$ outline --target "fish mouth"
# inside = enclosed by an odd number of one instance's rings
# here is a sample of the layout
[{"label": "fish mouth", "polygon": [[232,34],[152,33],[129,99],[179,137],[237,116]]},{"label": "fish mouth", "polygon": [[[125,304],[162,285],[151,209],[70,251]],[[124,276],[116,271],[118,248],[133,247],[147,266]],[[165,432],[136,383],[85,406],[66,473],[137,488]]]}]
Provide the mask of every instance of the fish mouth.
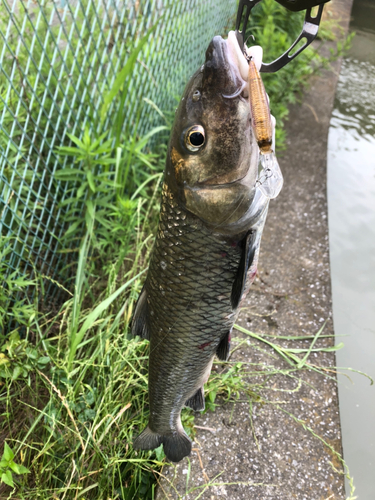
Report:
[{"label": "fish mouth", "polygon": [[240,75],[243,81],[242,88],[238,89],[238,91],[231,95],[226,95],[223,97],[234,98],[241,94],[246,98],[248,97],[248,73],[249,69],[248,58],[251,57],[254,61],[259,72],[262,64],[262,60],[263,52],[261,46],[255,46],[248,48],[244,44],[244,51],[241,50],[236,36],[235,31],[229,31],[228,37],[225,41],[227,48],[227,56],[228,62]]},{"label": "fish mouth", "polygon": [[212,40],[206,52],[205,73],[207,78],[209,71],[214,71],[216,75],[214,81],[222,90],[222,95],[224,98],[233,99],[241,95],[246,98],[248,97],[248,76],[249,66],[247,57],[253,58],[259,71],[262,61],[262,51],[260,47],[253,47],[248,49],[245,44],[243,52],[241,49],[234,31],[230,31],[226,40],[219,36],[215,36]]},{"label": "fish mouth", "polygon": [[237,41],[233,41],[233,36],[228,37],[228,40],[224,40],[221,36],[215,36],[212,40],[206,52],[206,60],[204,66],[204,80],[212,80],[212,85],[221,89],[221,93],[224,98],[232,99],[239,96],[247,87],[247,72],[248,64],[245,57],[242,53]]},{"label": "fish mouth", "polygon": [[244,53],[239,46],[238,41],[236,35],[234,31],[229,31],[228,37],[226,41],[228,56],[229,61],[232,66],[236,67],[244,82],[248,82],[248,70],[249,66]]}]

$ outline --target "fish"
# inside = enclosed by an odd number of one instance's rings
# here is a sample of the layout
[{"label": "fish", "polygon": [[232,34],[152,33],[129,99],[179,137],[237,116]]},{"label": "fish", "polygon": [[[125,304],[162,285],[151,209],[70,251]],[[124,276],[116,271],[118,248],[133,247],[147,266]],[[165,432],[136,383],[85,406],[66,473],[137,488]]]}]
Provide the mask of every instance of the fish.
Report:
[{"label": "fish", "polygon": [[135,308],[131,328],[132,334],[150,340],[148,379],[149,405],[149,423],[133,442],[133,449],[152,450],[162,445],[166,456],[171,462],[178,462],[191,453],[192,443],[181,424],[181,409],[186,406],[198,411],[205,408],[204,385],[208,379],[215,356],[220,360],[227,360],[230,352],[231,332],[242,302],[256,275],[261,238],[270,198],[263,193],[258,184],[260,151],[254,134],[249,97],[248,64],[240,49],[233,31],[226,40],[219,36],[214,37],[207,48],[204,63],[188,82],[177,109],[169,143],[162,190],[159,224],[146,278]]}]

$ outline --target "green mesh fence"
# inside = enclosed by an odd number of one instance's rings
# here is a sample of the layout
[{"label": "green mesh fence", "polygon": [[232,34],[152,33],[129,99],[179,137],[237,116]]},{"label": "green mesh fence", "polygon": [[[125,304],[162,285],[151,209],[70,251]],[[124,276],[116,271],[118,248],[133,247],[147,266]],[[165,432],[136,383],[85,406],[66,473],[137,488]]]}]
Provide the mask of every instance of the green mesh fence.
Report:
[{"label": "green mesh fence", "polygon": [[[67,132],[79,136],[94,122],[103,102],[103,96],[111,87],[118,73],[127,61],[131,49],[163,13],[150,42],[140,53],[125,105],[128,123],[132,123],[143,97],[150,98],[161,110],[169,110],[176,105],[175,97],[180,95],[187,80],[203,61],[205,49],[213,35],[225,33],[232,24],[237,5],[236,0],[54,0],[0,0],[0,236],[11,248],[9,268],[32,274],[34,270],[50,279],[61,280],[71,254],[63,248],[61,237],[65,231],[64,214],[70,207],[60,205],[67,197],[65,185],[54,178],[56,170],[69,166],[67,158],[59,157],[56,151],[58,146],[70,144]],[[155,126],[160,118],[153,106],[142,108],[138,130],[140,134]],[[107,123],[109,127],[113,109],[109,109]],[[49,293],[53,293],[52,281],[48,279]]]}]

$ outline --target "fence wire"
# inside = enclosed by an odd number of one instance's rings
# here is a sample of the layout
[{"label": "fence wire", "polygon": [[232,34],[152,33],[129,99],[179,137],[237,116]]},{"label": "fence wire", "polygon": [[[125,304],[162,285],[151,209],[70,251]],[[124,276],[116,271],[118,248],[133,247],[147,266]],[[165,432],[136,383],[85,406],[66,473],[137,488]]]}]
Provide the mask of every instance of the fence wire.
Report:
[{"label": "fence wire", "polygon": [[[81,137],[85,127],[90,127],[100,110],[105,92],[111,89],[116,76],[126,63],[131,49],[153,24],[163,15],[147,48],[140,53],[125,105],[127,112],[127,121],[131,123],[144,97],[151,99],[161,110],[169,110],[176,105],[175,97],[180,95],[189,77],[203,62],[205,49],[213,35],[225,33],[233,20],[237,2],[233,0],[54,0],[0,0],[0,235],[2,243],[12,247],[8,263],[11,269],[32,275],[34,271],[48,278],[48,293],[53,293],[53,280],[64,280],[63,271],[69,261],[69,249],[64,248],[60,240],[65,230],[64,213],[70,206],[60,206],[67,199],[66,186],[53,176],[57,170],[68,166],[69,158],[58,156],[57,147],[70,144],[67,133]],[[137,130],[143,134],[156,125],[160,117],[154,107],[143,108]],[[107,112],[107,126],[111,124],[111,112]]]}]

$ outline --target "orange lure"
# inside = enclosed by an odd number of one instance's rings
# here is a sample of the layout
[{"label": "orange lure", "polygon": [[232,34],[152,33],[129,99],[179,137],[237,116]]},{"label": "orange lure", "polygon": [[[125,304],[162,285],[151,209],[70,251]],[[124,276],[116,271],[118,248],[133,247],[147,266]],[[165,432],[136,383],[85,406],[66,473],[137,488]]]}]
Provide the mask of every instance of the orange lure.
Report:
[{"label": "orange lure", "polygon": [[272,127],[270,111],[266,92],[261,77],[253,59],[250,57],[248,74],[249,90],[249,97],[252,119],[252,126],[259,147],[262,154],[271,153],[272,137]]}]

